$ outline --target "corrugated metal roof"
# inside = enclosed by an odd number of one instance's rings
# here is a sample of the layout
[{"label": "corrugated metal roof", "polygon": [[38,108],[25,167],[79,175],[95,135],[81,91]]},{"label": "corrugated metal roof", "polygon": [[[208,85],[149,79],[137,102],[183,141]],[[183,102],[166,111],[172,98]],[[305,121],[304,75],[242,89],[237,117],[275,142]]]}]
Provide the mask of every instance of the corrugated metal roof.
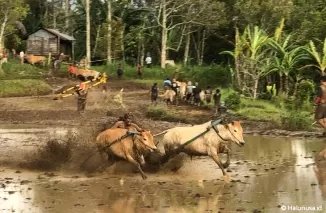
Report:
[{"label": "corrugated metal roof", "polygon": [[59,37],[61,38],[59,39],[71,41],[77,40],[71,36],[61,33],[59,31],[52,29],[45,29],[48,31]]}]

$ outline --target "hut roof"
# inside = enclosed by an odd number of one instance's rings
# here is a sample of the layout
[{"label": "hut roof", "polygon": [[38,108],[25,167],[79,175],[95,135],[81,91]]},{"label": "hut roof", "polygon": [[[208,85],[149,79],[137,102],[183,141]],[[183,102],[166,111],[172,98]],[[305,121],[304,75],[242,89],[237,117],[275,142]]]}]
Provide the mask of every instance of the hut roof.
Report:
[{"label": "hut roof", "polygon": [[58,30],[46,28],[41,28],[32,33],[30,35],[42,29],[47,31],[52,34],[58,36],[60,40],[73,41],[77,40],[73,37],[63,33],[59,32]]}]

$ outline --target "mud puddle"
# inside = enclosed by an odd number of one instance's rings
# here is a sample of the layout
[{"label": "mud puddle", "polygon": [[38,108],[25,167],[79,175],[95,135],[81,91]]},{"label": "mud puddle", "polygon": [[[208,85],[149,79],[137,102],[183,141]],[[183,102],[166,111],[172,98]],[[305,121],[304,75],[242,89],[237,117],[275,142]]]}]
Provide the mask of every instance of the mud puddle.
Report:
[{"label": "mud puddle", "polygon": [[[231,176],[232,180],[230,184],[225,183],[217,166],[211,159],[203,157],[191,159],[187,157],[182,168],[176,174],[165,168],[157,173],[149,173],[146,181],[141,180],[140,175],[128,170],[129,165],[122,162],[117,163],[102,173],[95,173],[90,176],[86,176],[82,173],[52,172],[35,172],[2,167],[0,171],[0,212],[56,212],[60,213],[71,212],[97,212],[131,213],[142,212],[255,212],[265,212],[269,213],[293,211],[282,211],[283,206],[296,208],[303,207],[315,207],[316,211],[297,211],[297,212],[325,212],[326,188],[326,156],[325,143],[321,140],[310,140],[248,136],[246,138],[247,144],[242,148],[232,146],[232,160],[228,172]],[[34,141],[30,138],[35,133],[25,134],[16,130],[9,135],[24,135],[26,141]],[[3,131],[0,145],[3,150]],[[316,209],[321,207],[322,211]]]}]

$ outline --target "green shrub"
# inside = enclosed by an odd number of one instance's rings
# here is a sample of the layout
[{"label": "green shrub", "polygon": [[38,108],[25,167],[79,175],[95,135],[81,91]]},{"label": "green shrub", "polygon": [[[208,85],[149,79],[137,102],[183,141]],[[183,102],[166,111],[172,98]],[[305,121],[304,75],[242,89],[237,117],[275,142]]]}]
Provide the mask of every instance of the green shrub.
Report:
[{"label": "green shrub", "polygon": [[304,80],[299,83],[297,91],[295,98],[294,103],[296,109],[307,109],[311,108],[310,99],[313,95],[315,92],[315,85],[313,81],[309,80]]},{"label": "green shrub", "polygon": [[289,111],[285,111],[285,112],[281,114],[281,125],[283,129],[292,131],[299,130],[309,130],[311,129],[311,125],[313,122],[314,121],[312,117],[309,112],[299,111],[295,110],[291,110]]},{"label": "green shrub", "polygon": [[225,100],[225,104],[228,109],[232,109],[234,110],[238,109],[241,103],[240,94],[234,91],[232,92],[226,96],[224,100]]},{"label": "green shrub", "polygon": [[41,95],[45,95],[50,94],[52,91],[52,87],[43,81],[34,79],[21,79],[19,80],[0,80],[1,87],[0,88],[0,97],[15,97],[24,96]]}]

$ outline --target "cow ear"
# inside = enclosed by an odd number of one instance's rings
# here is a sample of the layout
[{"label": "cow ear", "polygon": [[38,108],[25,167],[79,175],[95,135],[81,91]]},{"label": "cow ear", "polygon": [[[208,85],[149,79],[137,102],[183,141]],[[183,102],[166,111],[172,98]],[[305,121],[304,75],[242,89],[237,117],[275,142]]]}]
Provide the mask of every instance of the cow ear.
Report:
[{"label": "cow ear", "polygon": [[230,123],[233,125],[236,123],[233,121]]}]

